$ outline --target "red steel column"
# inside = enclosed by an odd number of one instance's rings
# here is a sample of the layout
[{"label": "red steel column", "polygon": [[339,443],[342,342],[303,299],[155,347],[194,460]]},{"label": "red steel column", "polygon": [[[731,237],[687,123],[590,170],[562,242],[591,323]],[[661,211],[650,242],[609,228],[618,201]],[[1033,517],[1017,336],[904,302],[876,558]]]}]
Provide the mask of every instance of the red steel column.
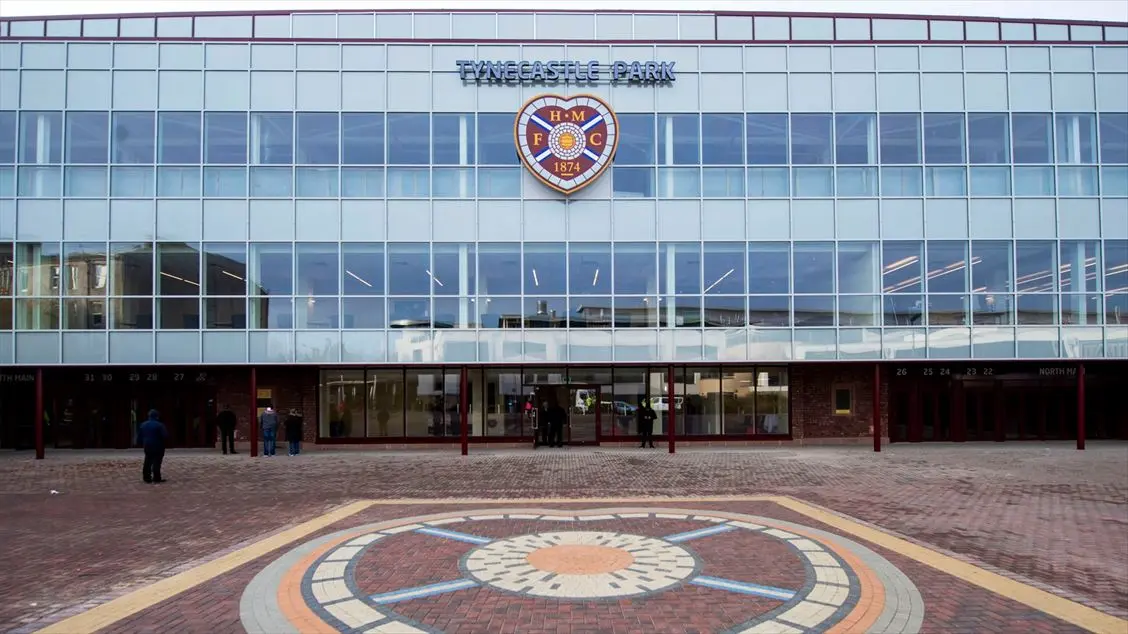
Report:
[{"label": "red steel column", "polygon": [[1086,415],[1085,408],[1085,368],[1084,364],[1079,364],[1077,378],[1077,433],[1076,450],[1085,450],[1085,419]]},{"label": "red steel column", "polygon": [[674,365],[667,366],[667,428],[668,450],[671,454],[676,453],[676,418],[675,395]]},{"label": "red steel column", "polygon": [[468,456],[469,427],[468,404],[469,400],[468,389],[468,371],[466,365],[460,368],[460,405],[459,410],[461,434],[461,455]]},{"label": "red steel column", "polygon": [[881,371],[879,363],[875,363],[874,369],[873,386],[873,414],[872,419],[874,452],[881,452],[881,403],[880,399],[881,393]]},{"label": "red steel column", "polygon": [[35,374],[35,408],[34,417],[35,453],[36,459],[43,460],[45,456],[44,439],[44,409],[43,386],[43,373],[42,368],[37,368]]},{"label": "red steel column", "polygon": [[250,370],[250,398],[251,402],[250,407],[250,457],[257,457],[258,453],[258,426],[257,401],[257,370],[253,366]]}]

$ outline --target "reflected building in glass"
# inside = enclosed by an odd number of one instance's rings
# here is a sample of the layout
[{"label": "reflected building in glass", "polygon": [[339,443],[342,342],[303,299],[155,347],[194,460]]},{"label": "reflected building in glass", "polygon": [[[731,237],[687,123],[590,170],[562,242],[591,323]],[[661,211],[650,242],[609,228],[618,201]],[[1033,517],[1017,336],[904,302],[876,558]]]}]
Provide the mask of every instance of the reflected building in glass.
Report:
[{"label": "reflected building in glass", "polygon": [[[0,447],[31,446],[41,423],[47,447],[129,447],[138,416],[154,405],[166,412],[178,446],[214,445],[214,414],[226,404],[237,410],[244,440],[252,414],[269,405],[303,414],[308,438],[319,443],[532,442],[539,411],[553,401],[569,411],[568,441],[577,444],[636,443],[640,407],[654,408],[660,440],[835,442],[1108,438],[1128,436],[1128,412],[1113,392],[1128,360],[1128,24],[921,17],[615,12],[351,12],[98,16],[0,19],[0,366]],[[616,146],[607,169],[570,196],[548,187],[521,161],[519,112],[540,95],[593,95],[613,111]],[[499,63],[596,62],[600,79],[576,82],[462,77],[460,61]],[[673,64],[673,80],[637,81],[610,77],[614,62]]]}]

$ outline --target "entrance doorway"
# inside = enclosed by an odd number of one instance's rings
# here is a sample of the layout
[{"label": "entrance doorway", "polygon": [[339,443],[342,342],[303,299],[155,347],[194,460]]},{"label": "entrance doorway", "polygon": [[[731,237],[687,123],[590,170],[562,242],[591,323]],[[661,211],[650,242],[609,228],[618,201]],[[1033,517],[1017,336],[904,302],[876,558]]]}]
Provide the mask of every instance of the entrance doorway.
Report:
[{"label": "entrance doorway", "polygon": [[566,412],[566,421],[563,431],[563,443],[570,445],[598,445],[600,441],[601,412],[599,406],[600,386],[556,386],[540,385],[533,388],[533,403],[540,433],[546,423],[544,413],[550,405],[557,404]]}]

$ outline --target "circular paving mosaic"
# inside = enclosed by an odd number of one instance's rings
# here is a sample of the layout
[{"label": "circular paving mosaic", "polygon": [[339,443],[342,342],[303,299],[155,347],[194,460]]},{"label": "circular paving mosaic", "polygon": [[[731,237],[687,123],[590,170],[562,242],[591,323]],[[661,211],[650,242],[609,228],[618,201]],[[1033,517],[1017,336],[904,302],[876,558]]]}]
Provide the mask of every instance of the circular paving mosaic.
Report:
[{"label": "circular paving mosaic", "polygon": [[[521,631],[555,630],[557,625],[609,618],[601,602],[617,601],[612,608],[630,619],[633,612],[684,615],[687,623],[670,622],[656,629],[785,634],[812,631],[916,631],[922,623],[923,603],[913,583],[887,560],[857,542],[815,528],[769,518],[721,512],[668,509],[607,509],[575,511],[507,509],[416,517],[348,529],[301,545],[267,566],[248,585],[241,600],[241,621],[251,634],[327,631],[382,633],[441,632],[448,628],[502,629],[512,616]],[[573,606],[564,612],[556,608],[563,602]]]}]

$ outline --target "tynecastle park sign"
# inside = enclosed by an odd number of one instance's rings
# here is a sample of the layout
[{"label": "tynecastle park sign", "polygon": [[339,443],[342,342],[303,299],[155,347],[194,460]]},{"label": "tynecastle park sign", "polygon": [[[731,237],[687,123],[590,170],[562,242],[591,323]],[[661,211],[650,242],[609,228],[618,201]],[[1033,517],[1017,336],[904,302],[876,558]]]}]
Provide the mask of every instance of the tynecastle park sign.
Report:
[{"label": "tynecastle park sign", "polygon": [[669,83],[675,81],[675,62],[635,61],[614,61],[609,64],[601,64],[597,61],[580,62],[572,61],[494,61],[456,60],[461,80],[466,81],[493,83],[596,83],[607,81],[612,83],[645,84]]}]

